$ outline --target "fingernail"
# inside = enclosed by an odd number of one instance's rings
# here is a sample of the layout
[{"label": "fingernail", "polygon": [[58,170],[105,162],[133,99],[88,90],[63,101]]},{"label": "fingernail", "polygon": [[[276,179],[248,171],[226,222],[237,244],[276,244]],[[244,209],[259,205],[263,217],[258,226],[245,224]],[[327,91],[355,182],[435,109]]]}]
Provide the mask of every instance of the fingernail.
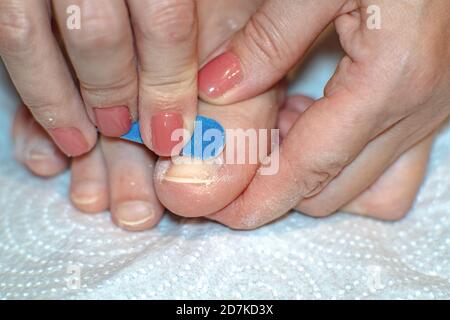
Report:
[{"label": "fingernail", "polygon": [[211,61],[201,69],[198,75],[198,86],[200,91],[210,98],[216,98],[221,96],[241,82],[243,78],[239,58],[234,54],[230,52],[226,52]]},{"label": "fingernail", "polygon": [[66,155],[71,156],[78,156],[88,151],[89,147],[87,142],[84,137],[81,133],[77,128],[69,127],[71,128],[63,128],[51,129],[50,132],[53,137],[55,142]]},{"label": "fingernail", "polygon": [[84,182],[79,182],[74,185],[71,192],[71,198],[74,203],[78,205],[91,205],[96,203],[99,201],[99,197],[102,187],[100,183],[95,181],[82,181]]},{"label": "fingernail", "polygon": [[214,163],[206,163],[201,160],[194,160],[193,158],[181,157],[177,159],[176,163],[172,163],[169,167],[163,178],[166,181],[178,183],[195,184],[209,184],[215,181],[220,164]]},{"label": "fingernail", "polygon": [[126,133],[130,130],[131,124],[131,118],[130,113],[128,107],[124,106],[115,106],[117,107],[101,108],[94,108],[95,115],[98,129],[103,135],[111,137],[118,137]]},{"label": "fingernail", "polygon": [[116,209],[115,214],[117,221],[118,225],[122,227],[133,227],[140,226],[154,219],[155,213],[153,207],[150,203],[143,201],[130,201],[119,204]]},{"label": "fingernail", "polygon": [[151,122],[152,134],[152,143],[154,152],[161,156],[170,156],[179,154],[181,150],[181,145],[178,151],[174,148],[182,142],[182,137],[174,142],[172,139],[172,135],[175,130],[179,129],[183,129],[183,120],[181,114],[177,112],[164,112],[152,116]]}]

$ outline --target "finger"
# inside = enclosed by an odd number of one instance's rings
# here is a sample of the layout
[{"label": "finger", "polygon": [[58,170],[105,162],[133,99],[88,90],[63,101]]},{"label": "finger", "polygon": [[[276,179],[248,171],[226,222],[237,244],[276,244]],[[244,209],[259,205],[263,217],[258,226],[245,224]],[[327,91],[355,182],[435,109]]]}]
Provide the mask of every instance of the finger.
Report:
[{"label": "finger", "polygon": [[[429,134],[435,124],[416,130],[419,120],[424,114],[406,118],[376,137],[372,137],[372,132],[376,132],[369,111],[356,112],[355,106],[367,105],[371,101],[356,101],[344,91],[317,101],[299,117],[281,146],[279,156],[279,170],[275,175],[265,175],[257,174],[245,192],[224,210],[215,214],[211,218],[234,228],[254,228],[274,220],[281,216],[306,198],[318,197],[316,201],[321,206],[307,209],[312,215],[321,216],[332,213],[369,186],[405,151]],[[276,161],[278,154],[272,153],[270,161]],[[347,188],[343,193],[340,189],[344,184]],[[263,201],[255,201],[255,199],[266,199]],[[350,106],[350,110],[343,107]]]},{"label": "finger", "polygon": [[68,166],[69,162],[67,157],[61,153],[48,135],[36,121],[32,117],[28,110],[24,107],[20,107],[17,112],[14,122],[13,133],[14,144],[16,159],[27,167],[30,171],[39,176],[46,177],[54,176],[63,172]]},{"label": "finger", "polygon": [[85,155],[72,159],[71,174],[70,197],[75,207],[84,212],[89,213],[94,213],[101,212],[107,209],[109,205],[108,180],[106,167],[100,147],[98,144],[95,148]]},{"label": "finger", "polygon": [[[58,0],[53,2],[56,17],[69,55],[80,83],[80,90],[89,114],[96,124],[102,134],[107,136],[118,137],[128,132],[131,125],[131,119],[137,119],[137,74],[131,27],[129,20],[128,11],[124,0]],[[74,5],[80,9],[80,29],[67,28],[67,9]]]},{"label": "finger", "polygon": [[[250,223],[249,228],[272,220],[286,213],[305,197],[310,197],[320,192],[345,166],[349,164],[370,140],[372,133],[370,126],[371,120],[367,113],[355,108],[360,102],[356,102],[347,92],[341,91],[334,95],[317,101],[305,112],[299,117],[280,147],[269,158],[271,163],[278,169],[273,175],[261,175],[260,170],[256,175],[246,190],[235,202],[213,217],[223,223],[237,227],[245,227],[246,223]],[[256,193],[260,199],[265,201],[254,201]]]},{"label": "finger", "polygon": [[[410,158],[412,153],[417,152],[411,144],[415,144],[416,139],[412,138],[405,142],[405,132],[409,132],[407,122],[387,131],[368,144],[355,160],[350,164],[316,196],[304,199],[296,206],[298,210],[309,215],[320,217],[332,214],[377,182],[380,177],[404,157]],[[404,216],[412,203],[422,180],[428,152],[426,152],[418,164],[422,166],[422,172],[415,174],[410,172],[400,171],[405,174],[405,179],[394,180],[398,187],[390,191],[390,199],[395,198],[395,192],[399,191],[395,206],[397,210],[388,212],[387,210],[366,212],[373,217],[393,220]],[[430,137],[417,144],[429,149],[430,143]],[[405,192],[403,182],[407,183],[408,188]],[[378,199],[382,207],[383,200]]]},{"label": "finger", "polygon": [[[401,133],[408,132],[408,128],[414,120],[408,119],[398,124],[395,130],[388,130],[366,146],[362,153],[349,165],[323,190],[317,195],[303,200],[295,207],[298,211],[314,216],[326,216],[336,211],[353,199],[359,199],[362,192],[371,187],[361,201],[352,201],[350,208],[354,212],[359,208],[358,213],[385,219],[396,219],[404,216],[414,200],[424,174],[428,155],[432,140],[432,136],[427,138],[399,156],[404,147],[399,146]],[[280,133],[287,135],[288,131],[298,118],[314,101],[300,95],[289,98],[279,117]],[[384,196],[372,197],[381,193],[373,190],[373,186],[381,183],[385,186],[390,183],[389,188],[383,190]],[[378,206],[373,201],[379,201]],[[379,208],[375,212],[373,208]],[[398,129],[404,127],[402,131]]]},{"label": "finger", "polygon": [[303,55],[315,39],[339,12],[343,10],[350,10],[354,8],[343,8],[344,0],[332,1],[288,0],[267,0],[252,17],[244,28],[235,35],[230,42],[216,52],[216,57],[203,67],[199,73],[199,93],[201,98],[209,102],[221,104],[227,104],[249,98],[263,92],[278,82]]},{"label": "finger", "polygon": [[77,156],[89,151],[94,145],[98,135],[95,128],[89,120],[62,54],[52,33],[47,2],[43,0],[31,1],[2,0],[0,4],[0,54],[23,101],[29,108],[35,118],[50,135],[63,152],[70,156]]},{"label": "finger", "polygon": [[197,101],[197,18],[195,0],[128,0],[136,39],[139,58],[139,109],[141,132],[145,144],[158,155],[167,156],[178,154],[179,150],[174,150],[174,146],[179,145],[179,141],[172,140],[171,136],[174,130],[183,128],[192,133],[196,113]]},{"label": "finger", "polygon": [[113,221],[119,226],[128,230],[137,231],[148,229],[153,227],[161,220],[164,209],[157,198],[154,188],[153,181],[153,176],[155,160],[155,156],[145,147],[124,141],[119,141],[108,138],[102,138],[102,147],[106,160],[109,180],[110,194],[110,207]]}]

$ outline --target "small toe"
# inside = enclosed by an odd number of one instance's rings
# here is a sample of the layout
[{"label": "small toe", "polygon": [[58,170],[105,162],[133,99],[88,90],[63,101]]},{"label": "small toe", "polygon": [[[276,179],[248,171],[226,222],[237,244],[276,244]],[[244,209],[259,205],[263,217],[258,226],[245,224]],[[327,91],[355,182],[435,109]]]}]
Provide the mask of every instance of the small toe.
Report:
[{"label": "small toe", "polygon": [[100,147],[98,145],[88,153],[82,156],[72,159],[70,197],[75,207],[84,212],[89,213],[95,213],[105,211],[109,206],[108,184],[106,167]]},{"label": "small toe", "polygon": [[101,141],[102,147],[107,165],[109,184],[112,220],[120,227],[130,231],[140,231],[152,228],[161,220],[164,210],[156,195],[153,182],[153,176],[155,164],[155,157],[153,153],[144,146],[121,140],[103,137]]}]

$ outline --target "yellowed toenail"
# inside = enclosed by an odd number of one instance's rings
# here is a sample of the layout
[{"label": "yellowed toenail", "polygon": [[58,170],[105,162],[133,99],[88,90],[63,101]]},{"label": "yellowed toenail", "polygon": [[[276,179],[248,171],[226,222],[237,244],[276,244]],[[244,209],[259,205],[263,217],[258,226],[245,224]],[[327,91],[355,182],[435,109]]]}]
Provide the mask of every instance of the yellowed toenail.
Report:
[{"label": "yellowed toenail", "polygon": [[128,227],[133,227],[137,226],[142,225],[154,219],[155,213],[153,206],[149,203],[144,201],[130,201],[119,204],[116,208],[115,213],[119,226]]},{"label": "yellowed toenail", "polygon": [[71,197],[73,202],[78,205],[89,205],[94,204],[98,201],[99,197],[97,196],[77,196],[73,194],[72,195]]},{"label": "yellowed toenail", "polygon": [[99,200],[101,190],[101,186],[99,182],[89,181],[79,182],[73,186],[71,194],[71,198],[74,203],[78,205],[91,205],[97,203]]},{"label": "yellowed toenail", "polygon": [[164,180],[171,182],[179,183],[196,184],[207,184],[212,183],[215,179],[219,165],[215,164],[205,163],[196,159],[195,161],[186,161],[184,164],[182,161],[175,163],[171,164],[164,176]]},{"label": "yellowed toenail", "polygon": [[55,150],[53,147],[46,144],[39,144],[32,147],[27,151],[27,155],[26,156],[28,161],[39,161],[48,160],[51,156],[55,154]]}]

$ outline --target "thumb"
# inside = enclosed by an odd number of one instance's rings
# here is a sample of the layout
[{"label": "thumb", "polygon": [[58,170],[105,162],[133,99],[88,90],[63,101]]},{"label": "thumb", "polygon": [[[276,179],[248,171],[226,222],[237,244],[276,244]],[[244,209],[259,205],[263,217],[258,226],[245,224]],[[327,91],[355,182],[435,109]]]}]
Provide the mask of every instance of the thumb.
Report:
[{"label": "thumb", "polygon": [[256,12],[248,22],[245,27],[236,33],[226,47],[225,51],[221,48],[221,53],[203,67],[198,74],[199,93],[201,98],[206,101],[218,104],[228,104],[250,98],[264,92],[278,82],[303,55],[318,36],[337,15],[346,1],[342,0],[331,1],[323,0],[267,0]]}]

